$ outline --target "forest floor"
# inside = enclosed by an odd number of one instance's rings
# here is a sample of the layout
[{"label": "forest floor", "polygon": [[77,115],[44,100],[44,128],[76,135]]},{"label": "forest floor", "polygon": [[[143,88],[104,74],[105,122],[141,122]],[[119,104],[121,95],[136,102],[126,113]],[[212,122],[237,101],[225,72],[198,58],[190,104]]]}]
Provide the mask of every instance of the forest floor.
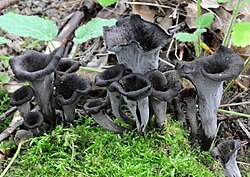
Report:
[{"label": "forest floor", "polygon": [[[148,0],[138,4],[128,1],[121,0],[114,6],[104,8],[93,1],[89,0],[85,1],[79,0],[20,0],[15,4],[4,9],[0,13],[0,15],[10,11],[24,15],[36,15],[50,19],[55,21],[60,31],[75,10],[85,11],[84,24],[93,18],[98,17],[108,19],[113,18],[120,19],[133,13],[140,14],[146,20],[157,23],[164,29],[168,29],[173,26],[180,26],[182,32],[193,32],[195,27],[196,13],[196,7],[197,5],[195,1],[181,1],[177,0],[165,1],[167,0],[154,1]],[[218,113],[219,130],[216,139],[216,144],[224,140],[234,139],[238,139],[242,142],[249,142],[245,145],[238,151],[237,162],[245,177],[250,174],[250,139],[249,135],[250,129],[250,119],[244,117],[222,113]],[[202,13],[209,12],[213,12],[216,16],[214,23],[202,36],[203,41],[214,51],[222,42],[232,15],[232,9],[226,4],[220,4],[214,1],[208,0],[203,0],[202,6]],[[221,104],[221,109],[243,113],[250,115],[250,107],[249,103],[250,97],[250,83],[249,70],[242,74],[235,84],[224,94]],[[80,49],[75,58],[84,66],[99,68],[115,62],[115,55],[108,55],[103,42],[101,37],[89,41],[80,46]],[[0,31],[0,36],[4,36],[10,40],[8,43],[0,47],[0,55],[13,57],[24,53],[27,49],[31,49],[43,52],[48,44],[45,42],[37,42],[28,38],[24,38],[9,34]],[[179,58],[189,61],[195,59],[194,48],[191,44],[174,41],[163,48],[160,55],[162,59],[171,62],[176,60],[175,50]],[[15,80],[12,72],[9,67],[1,66],[0,69],[5,70],[11,77],[11,81],[3,87],[12,93],[18,84]],[[250,55],[250,47],[238,48],[232,46],[230,47],[241,56],[244,61]],[[238,21],[246,21],[250,22],[250,7],[249,5],[239,14]],[[92,79],[95,77],[95,73],[87,71],[80,71],[79,74],[85,77]],[[208,55],[206,51],[202,55]],[[229,83],[230,82],[225,82],[225,86]],[[237,103],[241,103],[239,106]],[[167,55],[168,50],[170,51]]]}]

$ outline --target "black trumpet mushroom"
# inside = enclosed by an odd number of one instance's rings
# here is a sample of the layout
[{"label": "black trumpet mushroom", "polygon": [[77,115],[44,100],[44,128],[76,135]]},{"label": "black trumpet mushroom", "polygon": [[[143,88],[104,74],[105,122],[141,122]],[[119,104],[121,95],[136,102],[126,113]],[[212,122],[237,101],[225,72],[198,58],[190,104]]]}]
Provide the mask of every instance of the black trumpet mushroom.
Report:
[{"label": "black trumpet mushroom", "polygon": [[97,99],[88,99],[84,105],[84,109],[86,113],[91,115],[98,124],[106,129],[115,133],[122,133],[128,129],[115,123],[107,114],[105,109],[110,103],[99,98]]},{"label": "black trumpet mushroom", "polygon": [[23,55],[21,55],[10,59],[10,65],[16,77],[21,81],[28,81],[30,86],[31,86],[35,93],[35,99],[44,117],[46,123],[50,124],[53,127],[56,121],[55,111],[51,104],[51,100],[53,89],[53,85],[54,71],[58,64],[63,54],[65,46],[61,46],[50,53],[52,54],[44,54],[34,51],[28,51]]},{"label": "black trumpet mushroom", "polygon": [[42,116],[41,112],[37,111],[32,112],[32,111],[28,113],[27,113],[24,118],[24,122],[23,124],[31,133],[32,131],[33,136],[38,136],[42,135],[42,131],[40,129],[44,121],[43,114]]},{"label": "black trumpet mushroom", "polygon": [[192,137],[196,137],[198,130],[198,121],[197,117],[196,100],[196,92],[194,88],[188,88],[183,90],[182,90],[180,94],[181,94],[181,98],[183,101],[185,105],[187,117],[188,121],[189,119],[189,123],[191,130],[191,135]]},{"label": "black trumpet mushroom", "polygon": [[126,114],[122,112],[121,107],[121,94],[115,90],[111,91],[108,88],[110,84],[121,79],[124,74],[125,76],[126,70],[125,65],[121,64],[116,65],[116,66],[109,68],[106,70],[100,73],[96,76],[95,81],[96,86],[105,87],[107,88],[107,99],[109,99],[111,106],[112,112],[114,115],[116,117],[126,123],[134,127],[136,126],[135,121],[135,120],[129,118]]},{"label": "black trumpet mushroom", "polygon": [[155,115],[155,122],[157,126],[157,127],[161,128],[163,126],[166,116],[167,102],[169,102],[173,100],[177,95],[181,89],[182,83],[181,77],[179,75],[177,71],[173,70],[168,71],[164,73],[161,72],[157,70],[153,70],[145,74],[145,75],[149,80],[151,82],[152,88],[152,92],[149,97],[149,102],[154,115]]},{"label": "black trumpet mushroom", "polygon": [[128,107],[134,117],[136,121],[136,125],[138,132],[142,134],[146,133],[146,128],[148,124],[149,118],[149,101],[148,97],[151,93],[152,91],[152,87],[150,81],[144,76],[140,74],[131,73],[122,77],[118,82],[114,82],[110,85],[109,89],[112,91],[117,91],[124,96],[124,99],[127,104]]},{"label": "black trumpet mushroom", "polygon": [[241,174],[236,162],[237,154],[238,150],[241,148],[241,144],[239,140],[229,140],[216,145],[218,146],[214,148],[211,153],[212,157],[219,160],[219,161],[222,166],[227,177],[241,177]]},{"label": "black trumpet mushroom", "polygon": [[55,95],[56,95],[55,99],[58,104],[63,107],[63,112],[64,122],[68,122],[71,123],[74,121],[75,117],[75,109],[82,96],[85,96],[89,94],[92,90],[90,81],[87,79],[82,78],[76,74],[74,73],[70,73],[68,74],[60,75],[56,75],[55,84]]},{"label": "black trumpet mushroom", "polygon": [[104,39],[107,49],[112,52],[115,52],[119,64],[124,64],[127,68],[131,69],[133,73],[141,73],[143,74],[151,70],[158,68],[159,60],[159,53],[161,48],[170,41],[171,37],[161,28],[156,24],[148,22],[144,20],[138,15],[133,14],[129,18],[125,18],[117,21],[116,25],[109,27],[104,27]]},{"label": "black trumpet mushroom", "polygon": [[11,96],[10,101],[10,105],[15,106],[17,106],[19,112],[22,117],[23,117],[29,112],[30,112],[30,101],[34,95],[34,93],[33,89],[29,86],[22,86],[14,92]]},{"label": "black trumpet mushroom", "polygon": [[221,101],[222,95],[223,85],[223,81],[233,79],[237,77],[240,73],[243,67],[243,62],[239,56],[231,50],[221,45],[215,52],[213,55],[206,57],[200,57],[191,62],[180,61],[176,66],[177,69],[182,77],[188,78],[195,86],[197,91],[198,97],[199,113],[201,120],[203,133],[202,142],[202,150],[208,150],[215,136],[217,128],[217,111]]},{"label": "black trumpet mushroom", "polygon": [[62,58],[56,68],[56,72],[59,73],[71,73],[75,72],[79,69],[80,65],[80,63],[74,60],[68,58],[66,59],[67,58]]}]

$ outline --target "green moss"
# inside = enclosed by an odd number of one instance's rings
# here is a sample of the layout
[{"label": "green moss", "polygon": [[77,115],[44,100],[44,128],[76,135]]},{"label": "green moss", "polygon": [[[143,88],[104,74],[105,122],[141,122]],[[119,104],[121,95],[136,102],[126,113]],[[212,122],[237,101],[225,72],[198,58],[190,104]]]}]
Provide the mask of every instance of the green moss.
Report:
[{"label": "green moss", "polygon": [[161,132],[155,130],[151,131],[144,137],[139,135],[136,131],[126,133],[121,135],[107,131],[98,126],[92,127],[87,126],[92,121],[88,118],[85,124],[69,128],[63,128],[59,125],[49,136],[49,134],[33,139],[29,148],[22,151],[17,160],[13,165],[8,173],[9,176],[27,176],[31,177],[36,176],[54,176],[106,176],[113,177],[121,176],[125,177],[134,176],[138,177],[157,176],[210,176],[220,176],[219,174],[215,174],[201,163],[199,157],[198,150],[192,150],[186,137],[186,133],[179,123],[169,121],[169,125],[164,128]]}]

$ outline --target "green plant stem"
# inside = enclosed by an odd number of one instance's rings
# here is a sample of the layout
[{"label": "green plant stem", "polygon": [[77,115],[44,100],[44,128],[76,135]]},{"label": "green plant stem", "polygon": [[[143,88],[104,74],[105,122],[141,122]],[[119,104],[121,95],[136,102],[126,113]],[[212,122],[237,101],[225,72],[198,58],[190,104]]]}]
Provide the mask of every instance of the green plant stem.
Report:
[{"label": "green plant stem", "polygon": [[0,177],[4,177],[8,171],[11,166],[14,162],[20,152],[22,145],[32,140],[30,139],[26,140],[25,140],[19,143],[18,146],[17,150],[10,162],[1,174]]},{"label": "green plant stem", "polygon": [[[201,54],[201,36],[199,33],[197,41],[197,46],[195,48],[196,53],[196,57],[199,57]],[[197,0],[197,18],[198,20],[201,15],[201,0]],[[197,30],[199,28],[198,26]]]},{"label": "green plant stem", "polygon": [[72,60],[74,60],[78,51],[80,45],[78,43],[72,57]]},{"label": "green plant stem", "polygon": [[[223,94],[225,94],[233,85],[235,83],[236,79],[231,80],[230,82],[224,90]],[[243,68],[241,73],[245,71],[245,70],[249,64],[250,62],[250,57],[248,57],[244,64]]]},{"label": "green plant stem", "polygon": [[10,57],[4,56],[0,56],[0,60],[10,60]]},{"label": "green plant stem", "polygon": [[235,24],[236,18],[242,6],[240,2],[242,1],[240,0],[238,0],[237,3],[235,10],[234,9],[233,14],[228,28],[225,36],[222,43],[224,46],[227,46],[228,41],[231,34],[232,29],[234,24]]},{"label": "green plant stem", "polygon": [[241,113],[237,112],[231,111],[220,109],[218,109],[218,112],[223,113],[235,115],[239,116],[244,117],[250,118],[250,115],[248,114]]},{"label": "green plant stem", "polygon": [[83,70],[94,72],[98,72],[99,73],[103,71],[103,70],[97,68],[93,68],[80,66],[80,69]]}]

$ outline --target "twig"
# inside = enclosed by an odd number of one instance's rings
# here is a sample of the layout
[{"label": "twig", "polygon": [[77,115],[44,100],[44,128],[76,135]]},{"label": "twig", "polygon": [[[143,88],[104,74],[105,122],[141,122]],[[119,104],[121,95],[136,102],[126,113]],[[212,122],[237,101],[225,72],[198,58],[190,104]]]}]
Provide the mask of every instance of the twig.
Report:
[{"label": "twig", "polygon": [[248,90],[245,90],[239,93],[231,99],[228,103],[231,103],[240,96],[244,94],[245,93],[250,90],[250,89],[246,89]]},{"label": "twig", "polygon": [[160,58],[159,59],[160,61],[164,63],[173,68],[176,66]]},{"label": "twig", "polygon": [[237,163],[242,165],[246,165],[250,166],[250,163],[243,162],[237,161]]},{"label": "twig", "polygon": [[250,133],[241,121],[241,120],[238,119],[237,122],[241,128],[246,134],[249,139],[250,139]]},{"label": "twig", "polygon": [[15,106],[12,107],[0,116],[0,121],[2,121],[6,119],[6,118],[12,114],[17,111],[17,107]]},{"label": "twig", "polygon": [[233,103],[220,105],[220,107],[225,107],[236,106],[243,105],[250,104],[250,101],[247,101],[247,102]]},{"label": "twig", "polygon": [[152,6],[165,8],[170,9],[174,8],[169,6],[157,4],[152,3],[138,2],[125,2],[126,4],[139,5],[143,5]]},{"label": "twig", "polygon": [[9,6],[13,5],[19,1],[21,0],[3,0],[1,1],[0,2],[0,11],[1,11],[5,8]]},{"label": "twig", "polygon": [[24,119],[25,118],[21,117],[17,116],[19,117],[14,117],[11,122],[8,128],[3,131],[0,135],[0,142],[5,139],[9,137],[17,128],[18,127],[22,125],[24,121]]},{"label": "twig", "polygon": [[0,177],[4,177],[8,171],[11,166],[14,162],[20,152],[22,145],[32,140],[33,139],[27,139],[29,140],[25,140],[19,143],[18,146],[17,150],[10,162],[1,174]]}]

